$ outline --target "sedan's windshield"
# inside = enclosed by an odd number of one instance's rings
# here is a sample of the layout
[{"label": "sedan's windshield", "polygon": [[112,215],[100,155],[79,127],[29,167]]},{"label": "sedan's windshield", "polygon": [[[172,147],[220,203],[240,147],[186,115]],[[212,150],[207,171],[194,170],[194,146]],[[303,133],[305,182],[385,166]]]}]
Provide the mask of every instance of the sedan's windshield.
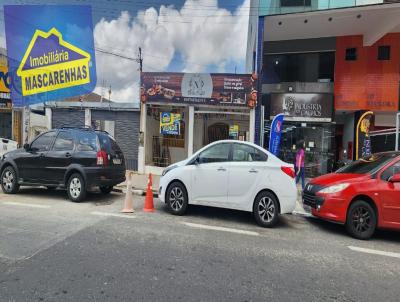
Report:
[{"label": "sedan's windshield", "polygon": [[378,153],[380,154],[375,154],[361,159],[354,162],[336,171],[336,173],[361,174],[373,174],[390,161],[398,155],[394,153]]}]

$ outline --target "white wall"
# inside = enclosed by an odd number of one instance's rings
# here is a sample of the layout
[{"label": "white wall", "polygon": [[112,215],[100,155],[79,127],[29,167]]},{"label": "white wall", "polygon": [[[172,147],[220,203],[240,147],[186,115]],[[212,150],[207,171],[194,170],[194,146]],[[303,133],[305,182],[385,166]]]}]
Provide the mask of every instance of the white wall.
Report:
[{"label": "white wall", "polygon": [[397,112],[393,112],[395,113],[376,113],[375,116],[375,126],[386,127],[393,127],[393,129],[396,125],[396,116]]},{"label": "white wall", "polygon": [[28,141],[32,141],[37,135],[46,131],[49,130],[48,125],[49,127],[49,123],[48,116],[38,114],[31,112],[29,114],[29,126]]}]

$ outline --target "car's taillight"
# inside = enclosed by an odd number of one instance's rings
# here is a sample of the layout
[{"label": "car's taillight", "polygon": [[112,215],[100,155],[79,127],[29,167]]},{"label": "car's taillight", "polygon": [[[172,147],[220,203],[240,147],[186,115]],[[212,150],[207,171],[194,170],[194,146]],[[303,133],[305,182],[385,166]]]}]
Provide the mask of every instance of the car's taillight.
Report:
[{"label": "car's taillight", "polygon": [[97,165],[107,166],[108,164],[108,160],[107,153],[103,150],[101,150],[97,152]]},{"label": "car's taillight", "polygon": [[285,166],[282,166],[281,169],[284,173],[288,175],[292,178],[296,177],[295,176],[295,172],[293,168]]}]

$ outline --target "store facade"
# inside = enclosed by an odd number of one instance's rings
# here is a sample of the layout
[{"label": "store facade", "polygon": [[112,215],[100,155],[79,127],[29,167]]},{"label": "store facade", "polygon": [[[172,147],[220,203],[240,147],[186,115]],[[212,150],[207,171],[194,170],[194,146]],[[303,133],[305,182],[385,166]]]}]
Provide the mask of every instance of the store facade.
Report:
[{"label": "store facade", "polygon": [[305,145],[306,163],[306,174],[310,177],[314,177],[318,175],[324,174],[333,169],[334,159],[334,155],[332,151],[334,146],[335,128],[333,121],[333,94],[327,93],[270,93],[263,103],[265,109],[264,120],[264,147],[266,148],[269,144],[271,126],[271,122],[277,114],[284,114],[284,118],[282,126],[281,140],[278,157],[287,162],[294,163],[298,146],[303,141]]},{"label": "store facade", "polygon": [[254,108],[257,102],[256,79],[253,75],[221,74],[195,74],[173,73],[142,73],[141,84],[141,129],[139,153],[139,173],[151,173],[160,175],[165,167],[185,159],[209,143],[224,139],[234,139],[246,141],[254,141]]},{"label": "store facade", "polygon": [[[400,3],[386,3],[378,6],[374,5],[340,9],[284,14],[270,14],[259,18],[257,58],[257,70],[260,79],[261,103],[261,118],[256,120],[256,129],[261,129],[256,134],[264,147],[268,146],[269,129],[271,120],[276,113],[270,111],[277,99],[288,98],[295,93],[295,99],[317,94],[322,103],[331,110],[330,119],[322,119],[300,116],[285,116],[279,157],[290,163],[295,147],[295,141],[306,141],[306,177],[312,177],[332,171],[342,164],[356,159],[362,155],[360,142],[357,138],[360,134],[360,122],[365,113],[369,112],[373,113],[361,135],[368,136],[371,131],[386,131],[394,128],[400,103],[400,19],[396,17],[400,12]],[[362,147],[370,152],[378,152],[380,146],[374,146],[374,141],[364,140],[364,144],[371,143],[371,147]],[[395,150],[393,144],[384,150]],[[282,114],[286,108],[281,108]]]}]

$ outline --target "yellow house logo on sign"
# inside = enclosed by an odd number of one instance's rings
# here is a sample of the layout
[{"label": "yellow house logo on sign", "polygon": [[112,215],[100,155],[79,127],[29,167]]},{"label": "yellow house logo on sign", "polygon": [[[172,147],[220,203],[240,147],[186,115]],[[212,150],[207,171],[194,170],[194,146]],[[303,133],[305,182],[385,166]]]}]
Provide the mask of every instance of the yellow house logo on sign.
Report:
[{"label": "yellow house logo on sign", "polygon": [[22,87],[22,95],[26,96],[85,84],[90,83],[89,62],[91,58],[90,54],[63,40],[62,35],[56,28],[52,28],[49,32],[45,32],[37,29],[20,64],[16,74],[21,77]]}]

